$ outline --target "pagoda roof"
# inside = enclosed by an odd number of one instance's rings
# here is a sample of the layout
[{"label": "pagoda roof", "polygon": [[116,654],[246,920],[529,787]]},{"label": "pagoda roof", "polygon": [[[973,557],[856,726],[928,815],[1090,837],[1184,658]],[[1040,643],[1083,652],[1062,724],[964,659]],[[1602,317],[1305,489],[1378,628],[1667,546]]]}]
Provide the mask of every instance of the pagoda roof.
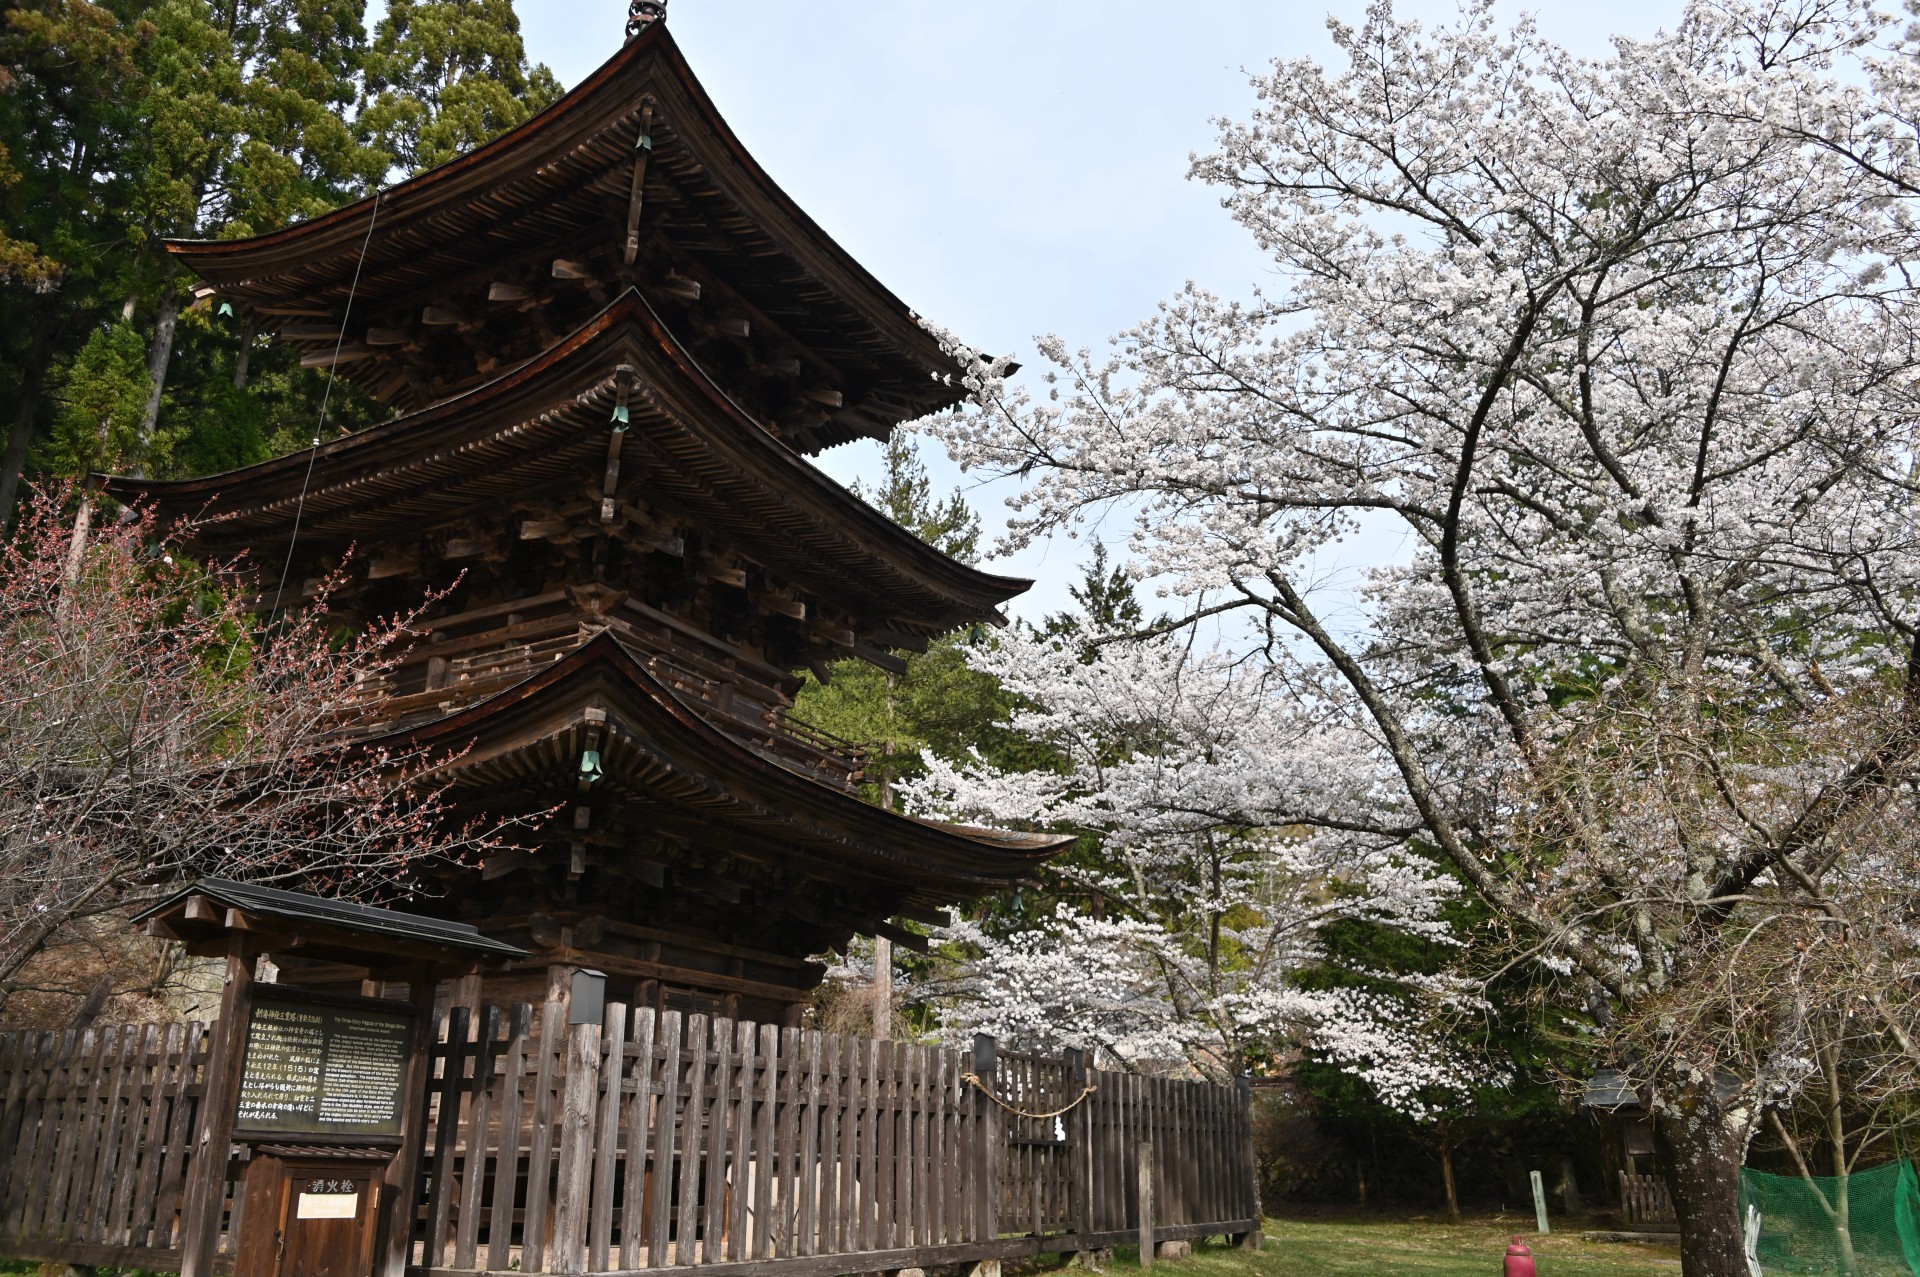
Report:
[{"label": "pagoda roof", "polygon": [[[758,855],[783,873],[808,870],[820,881],[890,889],[892,912],[909,903],[933,907],[1020,884],[1045,860],[1071,844],[1071,836],[1006,832],[939,822],[890,812],[762,754],[717,728],[658,679],[616,639],[605,633],[509,689],[441,719],[366,740],[368,749],[448,746],[457,752],[439,773],[455,788],[489,793],[570,791],[576,788],[583,751],[597,747],[603,772],[592,791],[659,803],[691,814],[708,845],[725,843],[734,854]],[[848,928],[873,920],[845,919]]]},{"label": "pagoda roof", "polygon": [[[386,191],[279,231],[234,241],[171,241],[167,247],[226,298],[245,306],[268,332],[292,327],[288,339],[321,357],[336,345],[332,330],[351,307],[356,318],[388,305],[434,303],[444,282],[478,274],[554,247],[626,237],[631,167],[643,128],[652,142],[644,187],[651,229],[688,262],[723,282],[838,374],[848,390],[842,428],[820,432],[821,446],[884,430],[901,420],[949,407],[963,397],[957,366],[907,307],[821,229],[760,167],[724,121],[662,22],[654,23],[558,102],[493,141]],[[374,382],[380,360],[340,365],[340,376]]]},{"label": "pagoda roof", "polygon": [[470,392],[303,451],[216,476],[172,481],[106,477],[104,488],[122,501],[148,503],[203,553],[251,552],[262,562],[280,562],[296,522],[302,544],[340,551],[414,533],[557,486],[598,494],[606,466],[612,414],[626,381],[630,424],[620,454],[621,494],[676,514],[788,581],[848,608],[873,634],[933,634],[997,616],[997,605],[1025,590],[1031,582],[980,572],[929,546],[828,477],[746,415],[702,370],[640,295],[630,290],[578,330],[537,357]]}]

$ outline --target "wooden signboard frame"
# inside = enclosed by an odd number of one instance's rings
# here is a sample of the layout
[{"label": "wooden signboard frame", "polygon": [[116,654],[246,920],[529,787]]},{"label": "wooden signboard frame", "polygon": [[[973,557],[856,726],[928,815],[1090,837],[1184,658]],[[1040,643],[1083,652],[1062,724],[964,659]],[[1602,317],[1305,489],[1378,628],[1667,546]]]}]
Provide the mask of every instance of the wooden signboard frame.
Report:
[{"label": "wooden signboard frame", "polygon": [[[476,971],[482,961],[525,957],[524,951],[482,936],[472,927],[339,901],[205,878],[138,916],[152,934],[182,941],[193,954],[225,956],[225,979],[219,1017],[213,1028],[202,1100],[197,1116],[182,1212],[181,1277],[213,1277],[235,1138],[394,1148],[381,1176],[374,1277],[405,1277],[427,1115],[436,990],[440,980]],[[343,1132],[339,1137],[274,1130],[242,1131],[237,1119],[245,1054],[255,1003],[263,997],[412,1015],[395,1135],[373,1136]],[[408,985],[408,1002],[333,996],[271,984],[261,992],[254,972],[259,957],[282,954],[363,969],[369,978]],[[246,1238],[234,1238],[236,1253],[247,1251]],[[254,1226],[243,1212],[242,1229]]]},{"label": "wooden signboard frame", "polygon": [[[183,1212],[181,1277],[213,1277],[232,1147],[236,1136],[239,1087],[248,1032],[256,997],[255,961],[267,951],[243,933],[230,938],[220,1015],[213,1028],[205,1090],[194,1141]],[[383,1141],[354,1136],[354,1143],[392,1142],[396,1150],[383,1175],[375,1272],[380,1277],[405,1277],[411,1230],[409,1218],[425,1135],[427,1082],[431,1059],[434,997],[437,983],[432,967],[423,964],[391,973],[407,981],[412,995],[406,1005],[414,1018],[409,1060],[404,1076],[398,1136]],[[277,998],[285,995],[277,986],[267,986]],[[300,1137],[320,1144],[321,1137]],[[261,1136],[286,1139],[282,1133]]]}]

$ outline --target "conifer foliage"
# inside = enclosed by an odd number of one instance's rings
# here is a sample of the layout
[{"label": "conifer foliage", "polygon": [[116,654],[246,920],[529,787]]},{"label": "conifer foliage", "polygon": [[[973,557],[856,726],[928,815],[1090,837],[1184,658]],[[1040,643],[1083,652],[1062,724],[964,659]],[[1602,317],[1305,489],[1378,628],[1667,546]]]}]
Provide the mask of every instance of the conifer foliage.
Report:
[{"label": "conifer foliage", "polygon": [[[0,10],[0,402],[6,405],[0,459],[0,526],[11,521],[23,477],[72,477],[94,465],[169,477],[222,471],[307,444],[317,426],[325,376],[260,338],[244,318],[192,300],[163,239],[249,237],[318,215],[400,176],[440,163],[518,123],[559,95],[547,68],[527,64],[511,0],[393,3],[370,38],[364,0],[24,0]],[[103,437],[97,416],[73,430],[77,386],[98,399],[109,367],[121,378],[117,399],[138,398],[138,413],[116,415]],[[350,389],[335,388],[328,427],[353,428],[378,411]],[[130,340],[142,348],[138,364],[121,357]]]}]

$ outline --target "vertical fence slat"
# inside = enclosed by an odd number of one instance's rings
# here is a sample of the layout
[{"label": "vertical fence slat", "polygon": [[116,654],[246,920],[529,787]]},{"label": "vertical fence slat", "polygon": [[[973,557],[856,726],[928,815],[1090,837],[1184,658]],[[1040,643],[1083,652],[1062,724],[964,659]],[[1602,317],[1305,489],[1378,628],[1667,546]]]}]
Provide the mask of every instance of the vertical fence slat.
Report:
[{"label": "vertical fence slat", "polygon": [[684,1019],[678,1012],[662,1016],[662,1094],[654,1130],[654,1177],[649,1222],[647,1267],[666,1266],[669,1240],[669,1216],[672,1208],[676,1158],[676,1125],[680,1118],[681,1056]]},{"label": "vertical fence slat", "polygon": [[773,1215],[776,1180],[783,1209],[793,1181],[787,1174],[797,1129],[795,1103],[798,1094],[799,1062],[795,1052],[796,1031],[769,1024],[760,1028],[760,1047],[764,1080],[764,1100],[759,1115],[756,1139],[758,1147],[752,1216],[753,1226],[745,1254],[748,1259],[772,1258]]},{"label": "vertical fence slat", "polygon": [[814,1034],[815,1045],[811,1047],[819,1088],[817,1110],[819,1153],[813,1204],[817,1226],[807,1234],[806,1244],[814,1249],[802,1253],[832,1253],[839,1247],[842,1185],[848,1173],[847,1151],[852,1145],[854,1125],[851,1119],[849,1094],[851,1083],[847,1063],[850,1042],[836,1036]]},{"label": "vertical fence slat", "polygon": [[[803,1055],[806,1072],[806,1111],[801,1116],[801,1221],[795,1225],[795,1254],[817,1254],[820,1237],[820,1163],[824,1157],[824,1147],[831,1137],[831,1129],[820,1101],[820,1071],[824,1067],[820,1045],[820,1029],[805,1029]],[[833,1101],[828,1090],[828,1105]]]},{"label": "vertical fence slat", "polygon": [[680,1193],[675,1254],[675,1262],[682,1266],[696,1263],[695,1237],[701,1178],[700,1153],[704,1115],[705,1074],[707,1069],[709,1022],[707,1016],[696,1014],[686,1017],[691,1057],[687,1081],[687,1097],[681,1121]]},{"label": "vertical fence slat", "polygon": [[61,1049],[49,1064],[40,1105],[40,1120],[44,1128],[39,1141],[25,1230],[28,1237],[43,1237],[47,1231],[45,1214],[54,1195],[50,1190],[54,1181],[62,1172],[62,1159],[70,1155],[73,1126],[67,1119],[72,1111],[67,1098],[82,1074],[81,1058],[91,1045],[91,1030],[81,1035],[68,1030],[63,1036]]},{"label": "vertical fence slat", "polygon": [[753,1024],[742,1021],[734,1026],[736,1054],[729,1136],[731,1143],[731,1170],[723,1213],[725,1259],[737,1261],[743,1258],[749,1221],[746,1209],[756,1177],[750,1174],[750,1159],[755,1122],[756,1030]]},{"label": "vertical fence slat", "polygon": [[776,1139],[781,1147],[778,1215],[768,1225],[766,1256],[771,1259],[799,1255],[799,1241],[801,1177],[801,1110],[806,1082],[801,1071],[801,1029],[786,1027],[780,1031],[780,1134]]},{"label": "vertical fence slat", "polygon": [[930,1048],[916,1044],[908,1050],[914,1061],[917,1113],[914,1118],[916,1155],[913,1171],[913,1201],[914,1245],[929,1246],[934,1239],[936,1173],[932,1155],[934,1102],[933,1054]]},{"label": "vertical fence slat", "polygon": [[472,1269],[476,1260],[488,1161],[488,1139],[494,1087],[494,1068],[501,1017],[498,1007],[488,1005],[482,1010],[471,1094],[461,1126],[460,1142],[466,1149],[466,1164],[455,1234],[453,1267]]},{"label": "vertical fence slat", "polygon": [[828,1037],[823,1039],[832,1089],[827,1104],[833,1115],[835,1137],[831,1180],[823,1182],[821,1249],[823,1253],[840,1253],[860,1248],[861,1235],[858,1225],[856,1182],[859,1164],[862,1097],[860,1082],[862,1060],[858,1041],[850,1037]]},{"label": "vertical fence slat", "polygon": [[510,1263],[513,1225],[521,1168],[521,1126],[526,1056],[532,1025],[532,1006],[526,1002],[515,1005],[509,1029],[506,1056],[500,1082],[500,1098],[495,1119],[495,1181],[488,1232],[487,1267],[496,1271],[505,1270]]},{"label": "vertical fence slat", "polygon": [[607,1003],[600,1050],[602,1058],[592,1153],[591,1204],[587,1225],[587,1270],[601,1273],[609,1268],[611,1259],[617,1156],[626,1067],[625,1036],[628,1020],[627,1007],[622,1002]]},{"label": "vertical fence slat", "polygon": [[634,1070],[635,1091],[628,1110],[622,1210],[620,1223],[621,1267],[626,1270],[641,1267],[649,1167],[653,1140],[655,1013],[647,1006],[633,1012]]},{"label": "vertical fence slat", "polygon": [[446,1017],[444,1043],[440,1051],[442,1069],[438,1089],[438,1108],[430,1175],[424,1265],[438,1268],[446,1263],[447,1234],[453,1197],[452,1184],[458,1152],[458,1134],[472,1009],[466,1006],[453,1006]]},{"label": "vertical fence slat", "polygon": [[170,1052],[171,1093],[167,1107],[167,1133],[163,1156],[154,1160],[150,1180],[143,1181],[142,1196],[152,1204],[150,1246],[170,1249],[175,1243],[177,1212],[184,1186],[189,1142],[197,1099],[191,1094],[206,1033],[203,1025],[197,1021],[186,1024],[183,1036],[173,1039],[176,1048]]},{"label": "vertical fence slat", "polygon": [[891,1043],[874,1041],[868,1053],[865,1085],[868,1096],[866,1109],[871,1116],[871,1142],[863,1135],[863,1217],[868,1247],[876,1249],[890,1245],[892,1104],[891,1083]]},{"label": "vertical fence slat", "polygon": [[713,1049],[712,1105],[704,1142],[701,1208],[698,1225],[701,1237],[700,1263],[712,1263],[724,1258],[725,1208],[727,1197],[727,1163],[734,1099],[731,1088],[732,1076],[734,1024],[730,1019],[716,1016],[712,1023]]},{"label": "vertical fence slat", "polygon": [[39,1035],[26,1032],[5,1034],[5,1055],[6,1085],[4,1097],[0,1097],[0,1147],[9,1150],[9,1157],[0,1160],[0,1227],[4,1227],[11,1218],[11,1205],[21,1177],[17,1156],[23,1138],[22,1113],[27,1076],[38,1054]]},{"label": "vertical fence slat", "polygon": [[550,997],[543,1009],[540,1031],[534,1043],[536,1070],[532,1101],[533,1121],[527,1165],[527,1193],[522,1228],[522,1272],[530,1273],[544,1272],[548,1248],[550,1191],[553,1172],[556,1074],[564,1049],[565,1003]]}]

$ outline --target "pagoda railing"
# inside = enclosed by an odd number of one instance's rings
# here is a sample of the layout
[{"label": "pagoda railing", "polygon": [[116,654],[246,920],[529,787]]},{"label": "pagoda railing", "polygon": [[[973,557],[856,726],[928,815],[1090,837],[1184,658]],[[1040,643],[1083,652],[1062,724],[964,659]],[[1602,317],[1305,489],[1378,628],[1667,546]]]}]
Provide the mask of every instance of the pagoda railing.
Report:
[{"label": "pagoda railing", "polygon": [[[651,674],[679,696],[699,708],[715,726],[833,786],[851,791],[861,779],[867,755],[859,746],[788,716],[784,701],[772,688],[681,641],[651,629],[615,620],[610,626],[637,651]],[[412,662],[414,679],[426,678],[427,688],[405,692],[406,677],[396,673],[365,681],[357,690],[356,702],[367,714],[364,730],[385,730],[401,720],[441,713],[492,695],[563,657],[609,627],[607,623],[583,621],[576,612],[513,625],[512,636],[475,649],[477,638],[423,649],[428,660]]]}]

